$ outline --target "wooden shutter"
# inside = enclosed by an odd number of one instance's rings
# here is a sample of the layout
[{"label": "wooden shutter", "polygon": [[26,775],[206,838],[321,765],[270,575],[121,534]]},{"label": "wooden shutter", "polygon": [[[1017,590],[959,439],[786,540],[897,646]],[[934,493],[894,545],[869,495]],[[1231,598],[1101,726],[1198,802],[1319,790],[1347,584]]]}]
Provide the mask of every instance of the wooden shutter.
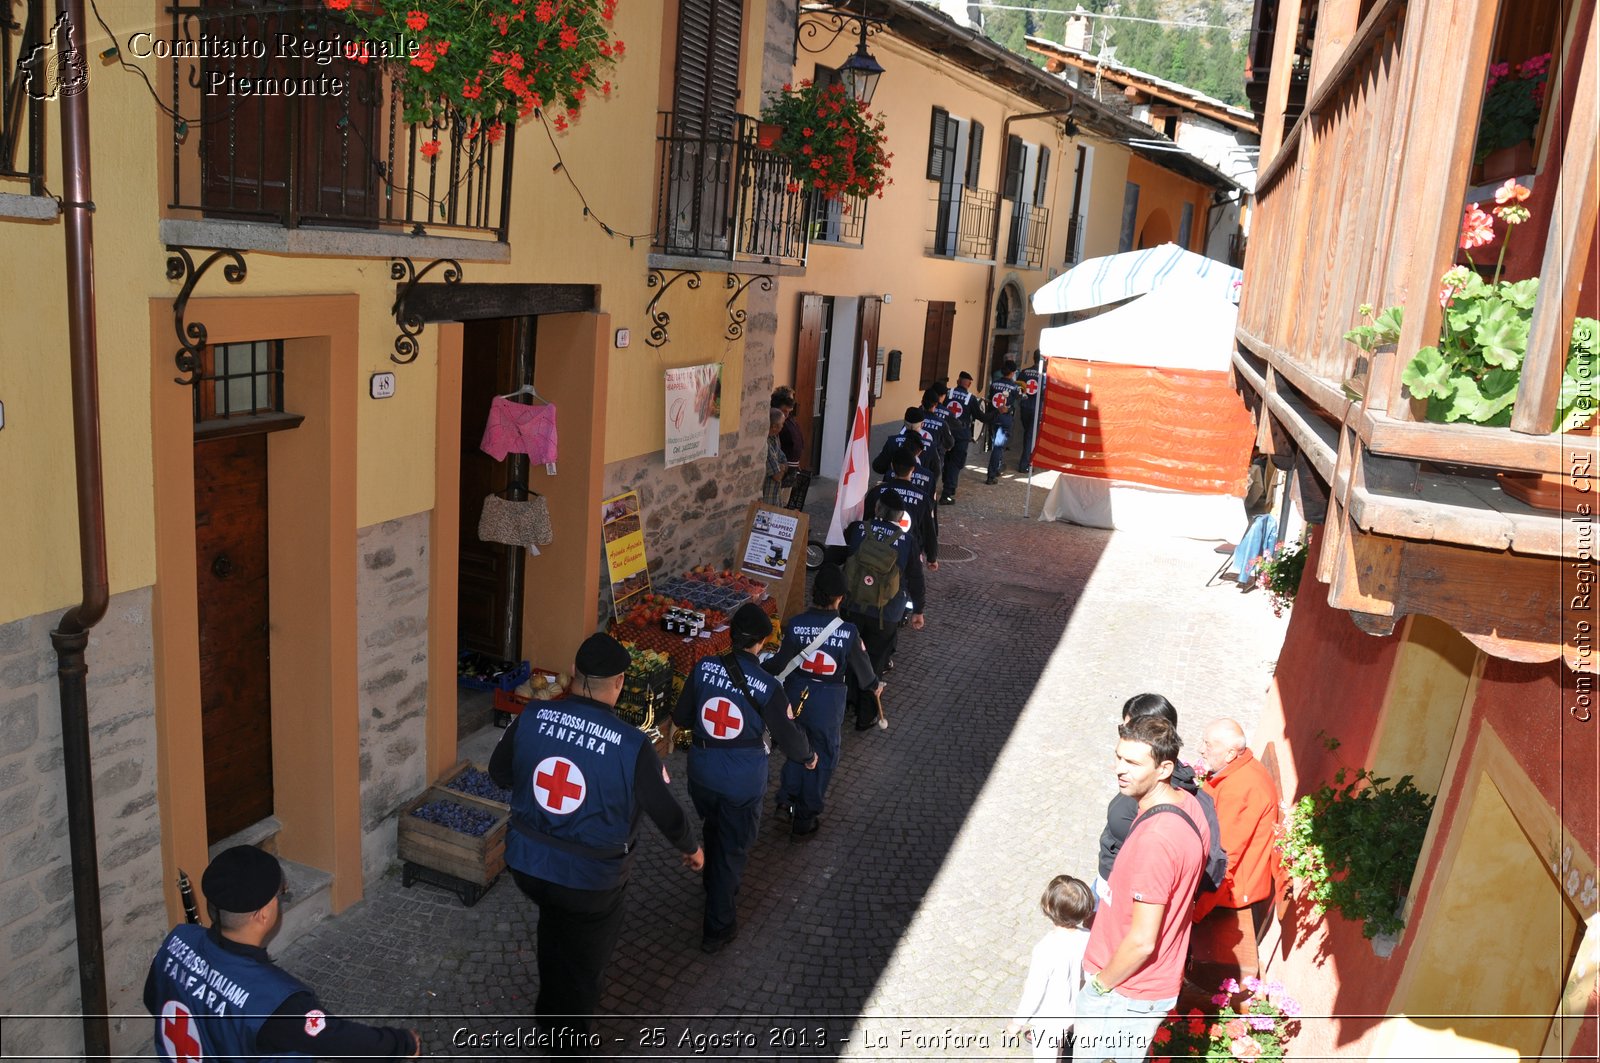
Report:
[{"label": "wooden shutter", "polygon": [[966,178],[965,185],[970,188],[976,188],[980,186],[982,148],[984,129],[981,123],[974,120],[970,123],[969,142]]},{"label": "wooden shutter", "polygon": [[932,112],[926,179],[937,181],[943,181],[950,162],[949,155],[954,146],[948,142],[947,134],[949,114],[943,108],[933,107]]},{"label": "wooden shutter", "polygon": [[1002,191],[1002,198],[1016,200],[1020,198],[1025,159],[1025,147],[1021,137],[1011,134],[1007,139],[1005,168]]},{"label": "wooden shutter", "polygon": [[706,131],[706,116],[730,116],[737,108],[742,36],[742,0],[680,0],[673,103],[675,127],[681,134],[693,135]]},{"label": "wooden shutter", "polygon": [[947,377],[953,329],[953,321],[956,309],[955,303],[947,301],[929,301],[926,318],[919,384],[924,389],[933,383]]},{"label": "wooden shutter", "polygon": [[1047,184],[1050,160],[1050,151],[1047,147],[1041,146],[1039,160],[1037,166],[1033,202],[1036,206],[1045,206],[1047,194]]},{"label": "wooden shutter", "polygon": [[[861,356],[863,347],[867,350],[869,367],[875,369],[879,337],[882,302],[881,296],[863,296],[858,303],[857,339],[851,356],[853,365],[850,401],[854,402],[859,393]],[[876,399],[873,389],[869,386],[868,393],[869,409],[875,407]]]},{"label": "wooden shutter", "polygon": [[825,318],[824,296],[804,292],[801,296],[800,325],[798,332],[793,380],[796,396],[795,419],[806,433],[805,467],[814,469],[819,455],[820,439],[817,422],[819,412],[816,402],[821,337]]}]

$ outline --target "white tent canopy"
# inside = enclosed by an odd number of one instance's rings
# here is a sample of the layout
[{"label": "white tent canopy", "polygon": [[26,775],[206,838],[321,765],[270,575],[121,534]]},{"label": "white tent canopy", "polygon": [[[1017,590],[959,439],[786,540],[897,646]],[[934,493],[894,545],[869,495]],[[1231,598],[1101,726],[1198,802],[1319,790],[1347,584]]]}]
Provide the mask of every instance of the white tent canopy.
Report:
[{"label": "white tent canopy", "polygon": [[1167,369],[1185,369],[1226,372],[1230,365],[1238,307],[1216,294],[1215,287],[1189,276],[1173,281],[1143,297],[1091,319],[1041,331],[1040,352],[1043,357],[1064,357]]},{"label": "white tent canopy", "polygon": [[1086,260],[1034,291],[1030,304],[1036,314],[1053,314],[1085,310],[1152,292],[1178,279],[1195,279],[1229,301],[1237,304],[1243,277],[1242,271],[1215,260],[1183,249],[1175,244],[1168,243],[1151,248]]}]

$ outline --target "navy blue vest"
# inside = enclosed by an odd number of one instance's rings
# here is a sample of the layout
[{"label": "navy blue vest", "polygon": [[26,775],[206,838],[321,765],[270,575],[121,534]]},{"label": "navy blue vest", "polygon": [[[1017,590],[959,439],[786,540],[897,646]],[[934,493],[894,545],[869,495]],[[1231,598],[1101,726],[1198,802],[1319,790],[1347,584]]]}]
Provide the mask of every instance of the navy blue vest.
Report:
[{"label": "navy blue vest", "polygon": [[514,734],[512,814],[506,852],[507,865],[525,874],[577,889],[608,890],[626,881],[635,834],[636,804],[633,784],[637,762],[645,737],[639,730],[620,721],[606,706],[587,698],[573,697],[526,708]]},{"label": "navy blue vest", "polygon": [[991,382],[989,390],[989,401],[995,417],[996,426],[1009,428],[1012,424],[1012,417],[1018,405],[1019,387],[1015,381],[1000,377]]},{"label": "navy blue vest", "polygon": [[775,678],[764,670],[754,658],[742,653],[736,656],[747,686],[759,704],[752,705],[736,679],[726,669],[727,656],[701,658],[686,683],[696,713],[691,727],[693,740],[688,767],[690,780],[735,799],[763,794],[766,786],[768,756],[763,739],[765,728],[760,706],[766,704],[778,689]]},{"label": "navy blue vest", "polygon": [[919,546],[926,544],[920,544],[920,524],[930,511],[931,479],[926,486],[918,482],[918,475],[914,470],[910,482],[889,477],[880,483],[878,498],[885,491],[897,497],[906,511],[899,521],[899,527],[901,531],[919,538]]},{"label": "navy blue vest", "polygon": [[957,387],[948,392],[945,408],[957,425],[951,428],[956,437],[957,447],[970,443],[972,426],[975,417],[977,401],[975,396],[965,388]]},{"label": "navy blue vest", "polygon": [[154,1043],[159,1058],[170,1062],[202,1058],[206,1060],[307,1058],[298,1053],[268,1057],[259,1055],[256,1039],[261,1026],[292,994],[309,991],[305,985],[272,964],[231,953],[211,940],[206,929],[198,924],[182,924],[172,929],[152,963],[157,1008]]},{"label": "navy blue vest", "polygon": [[1029,368],[1019,373],[1017,380],[1019,388],[1019,401],[1021,411],[1027,414],[1031,414],[1037,399],[1038,393],[1042,385],[1042,375],[1039,369]]},{"label": "navy blue vest", "polygon": [[941,428],[947,428],[953,435],[957,430],[951,422],[952,418],[950,411],[944,407],[937,405],[930,409],[924,408],[924,425],[937,440]]},{"label": "navy blue vest", "polygon": [[[836,728],[844,713],[847,699],[847,678],[852,648],[860,641],[860,634],[854,624],[844,620],[810,657],[803,658],[783,683],[792,705],[799,706],[803,690],[807,696],[798,722],[823,730]],[[813,609],[797,615],[790,622],[780,656],[803,651],[837,615],[832,611]]]}]

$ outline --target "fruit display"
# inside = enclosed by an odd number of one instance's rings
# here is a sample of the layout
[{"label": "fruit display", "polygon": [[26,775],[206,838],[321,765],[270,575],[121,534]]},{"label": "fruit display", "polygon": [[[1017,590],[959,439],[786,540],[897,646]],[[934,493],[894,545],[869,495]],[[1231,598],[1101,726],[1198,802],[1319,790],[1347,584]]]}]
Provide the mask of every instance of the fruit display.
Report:
[{"label": "fruit display", "polygon": [[516,689],[515,693],[522,698],[541,701],[554,700],[565,696],[571,679],[567,673],[552,673],[542,670],[535,670],[528,680]]},{"label": "fruit display", "polygon": [[433,800],[425,803],[412,810],[411,815],[422,820],[471,837],[481,837],[493,827],[499,817],[488,811],[445,800]]},{"label": "fruit display", "polygon": [[618,715],[626,721],[642,727],[664,716],[665,694],[670,687],[673,675],[671,658],[665,653],[640,647],[635,643],[624,643],[630,654],[630,665],[625,677],[623,690],[615,707]]},{"label": "fruit display", "polygon": [[709,565],[699,565],[687,572],[684,578],[711,584],[743,593],[751,599],[758,602],[764,599],[769,591],[767,583],[732,569],[725,568],[719,569]]},{"label": "fruit display", "polygon": [[502,804],[509,804],[511,791],[496,784],[487,773],[475,768],[467,768],[446,784],[445,788]]},{"label": "fruit display", "polygon": [[751,600],[751,596],[744,592],[695,578],[685,577],[666,581],[660,585],[659,590],[662,594],[690,603],[696,609],[717,611],[730,614]]}]

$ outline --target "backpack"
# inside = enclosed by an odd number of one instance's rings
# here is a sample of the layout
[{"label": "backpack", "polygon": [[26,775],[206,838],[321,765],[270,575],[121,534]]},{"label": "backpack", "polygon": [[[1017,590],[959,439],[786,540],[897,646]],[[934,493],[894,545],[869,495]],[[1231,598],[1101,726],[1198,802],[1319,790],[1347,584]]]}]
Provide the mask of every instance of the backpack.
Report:
[{"label": "backpack", "polygon": [[860,546],[846,561],[843,568],[846,585],[845,602],[857,612],[874,615],[882,622],[884,611],[900,592],[900,557],[892,539],[887,540],[876,537],[869,528]]},{"label": "backpack", "polygon": [[[1223,883],[1227,870],[1227,854],[1220,844],[1220,832],[1213,798],[1202,790],[1194,794],[1201,807],[1211,833],[1211,842],[1195,892],[1196,896],[1218,890]],[[1133,826],[1152,815],[1165,811],[1180,815],[1195,833],[1198,840],[1200,836],[1198,827],[1184,810],[1176,804],[1159,804],[1139,816]]]}]

